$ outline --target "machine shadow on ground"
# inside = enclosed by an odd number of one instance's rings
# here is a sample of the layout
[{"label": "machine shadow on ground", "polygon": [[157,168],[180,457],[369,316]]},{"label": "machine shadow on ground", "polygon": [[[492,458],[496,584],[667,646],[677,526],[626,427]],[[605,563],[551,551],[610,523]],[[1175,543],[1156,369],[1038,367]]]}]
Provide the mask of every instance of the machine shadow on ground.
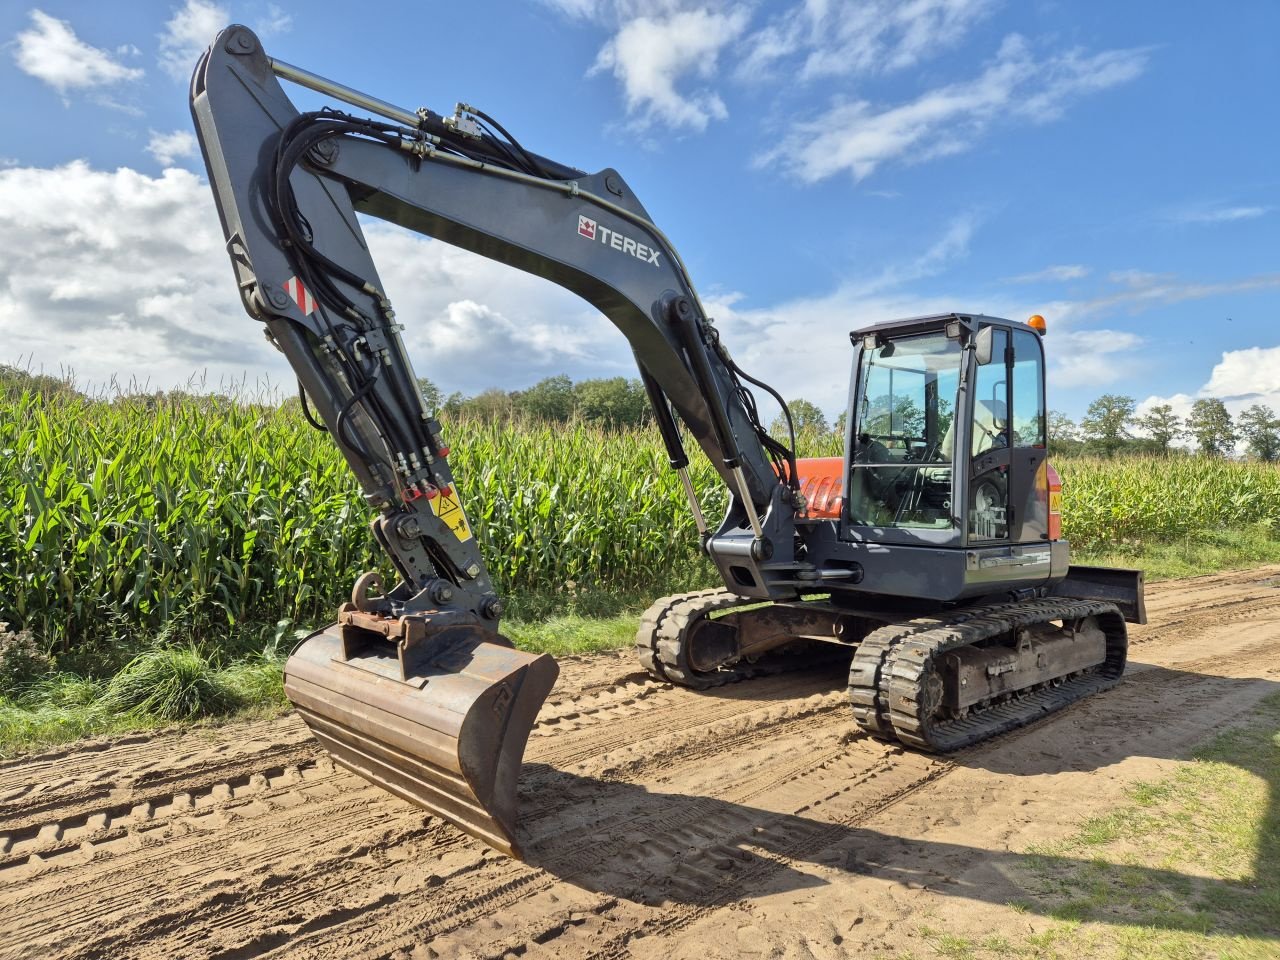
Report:
[{"label": "machine shadow on ground", "polygon": [[[788,864],[799,862],[885,880],[946,897],[1000,905],[1025,898],[1025,891],[1008,877],[1030,876],[1046,862],[1043,856],[926,840],[906,840],[850,822],[828,822],[713,798],[650,790],[633,784],[597,780],[536,763],[526,764],[526,775],[572,802],[545,822],[533,825],[525,843],[526,861],[568,882],[597,892],[654,906],[671,903],[712,906],[774,893],[824,887],[829,880]],[[957,764],[1018,776],[1099,769],[1135,755],[1185,760],[1188,750],[1127,749],[1121,741],[1094,760],[1022,749],[1029,737],[1014,734],[1009,750],[1001,750],[997,741],[953,755]],[[1141,889],[1185,889],[1192,884],[1206,903],[1226,904],[1251,888],[1248,881],[1221,881],[1157,868],[1125,865],[1126,883]],[[1168,683],[1217,681],[1225,698],[1237,693],[1253,702],[1280,690],[1280,683],[1250,679],[1214,678],[1156,667],[1145,667],[1148,679]],[[1256,922],[1221,909],[1213,914],[1213,934],[1280,937],[1280,920],[1273,929],[1259,930]],[[1248,771],[1268,780],[1270,807],[1265,823],[1280,824],[1280,783],[1264,769]],[[1280,836],[1265,830],[1253,870],[1280,858]],[[1202,919],[1169,913],[1154,921],[1157,927],[1169,930],[1202,930]],[[1053,856],[1055,872],[1090,867],[1094,860]],[[983,876],[982,882],[967,881],[956,874],[968,871]],[[1049,915],[1050,911],[1029,903],[1028,909]],[[846,820],[861,819],[854,810]]]}]

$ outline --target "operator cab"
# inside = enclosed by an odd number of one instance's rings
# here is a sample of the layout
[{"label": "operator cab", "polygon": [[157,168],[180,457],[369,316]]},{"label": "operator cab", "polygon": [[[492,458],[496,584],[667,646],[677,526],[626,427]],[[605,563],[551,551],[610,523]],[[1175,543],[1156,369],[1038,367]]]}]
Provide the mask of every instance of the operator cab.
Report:
[{"label": "operator cab", "polygon": [[1040,334],[1028,325],[990,317],[952,314],[891,322],[856,331],[851,335],[857,350],[851,396],[845,524],[855,539],[936,546],[1021,544],[1048,540],[1048,480],[1045,439],[1044,360]]}]

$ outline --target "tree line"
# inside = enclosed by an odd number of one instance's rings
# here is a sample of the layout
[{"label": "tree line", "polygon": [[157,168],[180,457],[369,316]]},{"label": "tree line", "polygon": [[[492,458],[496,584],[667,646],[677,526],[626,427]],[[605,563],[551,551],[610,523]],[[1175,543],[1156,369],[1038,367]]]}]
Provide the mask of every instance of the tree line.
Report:
[{"label": "tree line", "polygon": [[[1200,454],[1213,457],[1231,457],[1242,442],[1246,456],[1265,462],[1280,462],[1280,416],[1266,404],[1254,404],[1233,417],[1219,398],[1196,399],[1186,418],[1177,415],[1170,404],[1158,404],[1139,416],[1134,397],[1107,393],[1093,401],[1078,423],[1060,411],[1049,411],[1046,426],[1050,451],[1059,454],[1096,454],[1110,457],[1126,454],[1170,455],[1181,450],[1180,441],[1189,441]],[[425,377],[417,381],[427,408],[451,418],[465,417],[493,421],[521,416],[557,423],[577,419],[617,428],[641,427],[652,421],[647,396],[639,379],[621,377],[589,379],[575,382],[565,374],[547,377],[525,390],[506,391],[495,387],[469,397],[457,391],[446,395]],[[43,375],[0,363],[0,391],[11,393],[31,392],[46,395],[76,395],[75,386],[66,378]],[[843,433],[847,415],[844,411],[830,424],[820,407],[799,397],[787,403],[797,430]],[[234,402],[235,398],[178,391],[120,395],[115,400],[142,398],[152,402],[200,397],[205,403]],[[785,435],[786,423],[780,415],[770,426],[777,436]]]},{"label": "tree line", "polygon": [[428,378],[420,378],[418,384],[427,407],[449,418],[463,417],[493,421],[507,419],[519,415],[550,422],[566,422],[577,419],[617,428],[638,427],[650,422],[651,416],[647,395],[639,379],[621,377],[589,379],[575,383],[569,376],[561,374],[545,378],[525,390],[507,391],[494,387],[469,397],[457,392],[445,395]]},{"label": "tree line", "polygon": [[1057,410],[1049,412],[1047,429],[1051,451],[1062,453],[1094,453],[1110,457],[1126,453],[1170,455],[1180,441],[1190,441],[1200,454],[1211,457],[1227,457],[1234,454],[1239,443],[1243,442],[1247,456],[1266,462],[1280,461],[1280,417],[1266,404],[1254,404],[1233,418],[1220,398],[1203,398],[1195,401],[1186,418],[1178,416],[1170,403],[1155,405],[1142,415],[1137,414],[1137,401],[1129,396],[1106,394],[1093,401],[1078,424]]}]

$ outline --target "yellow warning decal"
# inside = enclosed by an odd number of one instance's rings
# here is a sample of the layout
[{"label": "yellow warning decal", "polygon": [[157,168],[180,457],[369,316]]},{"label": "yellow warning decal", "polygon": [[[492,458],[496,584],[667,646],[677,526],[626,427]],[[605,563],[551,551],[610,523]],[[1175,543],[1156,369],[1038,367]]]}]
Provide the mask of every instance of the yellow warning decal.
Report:
[{"label": "yellow warning decal", "polygon": [[438,495],[430,500],[431,508],[434,514],[447,525],[458,539],[465,542],[473,537],[461,505],[459,495],[456,488],[449,488],[447,493],[442,489]]},{"label": "yellow warning decal", "polygon": [[1061,491],[1051,491],[1049,498],[1049,509],[1051,513],[1061,513],[1061,508],[1062,495]]}]

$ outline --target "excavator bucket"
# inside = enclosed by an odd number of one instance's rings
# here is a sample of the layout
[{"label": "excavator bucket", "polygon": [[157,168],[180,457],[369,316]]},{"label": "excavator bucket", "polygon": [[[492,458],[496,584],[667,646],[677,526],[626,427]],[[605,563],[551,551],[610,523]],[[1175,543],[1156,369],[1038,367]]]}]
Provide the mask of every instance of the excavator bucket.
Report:
[{"label": "excavator bucket", "polygon": [[308,637],[296,648],[285,667],[285,693],[333,760],[377,785],[436,814],[508,855],[520,857],[515,835],[518,777],[526,742],[538,712],[559,672],[551,656],[530,654],[493,642],[494,634],[462,628],[431,644],[429,655],[406,662],[404,649],[382,641],[344,645],[343,627],[333,625]]}]

